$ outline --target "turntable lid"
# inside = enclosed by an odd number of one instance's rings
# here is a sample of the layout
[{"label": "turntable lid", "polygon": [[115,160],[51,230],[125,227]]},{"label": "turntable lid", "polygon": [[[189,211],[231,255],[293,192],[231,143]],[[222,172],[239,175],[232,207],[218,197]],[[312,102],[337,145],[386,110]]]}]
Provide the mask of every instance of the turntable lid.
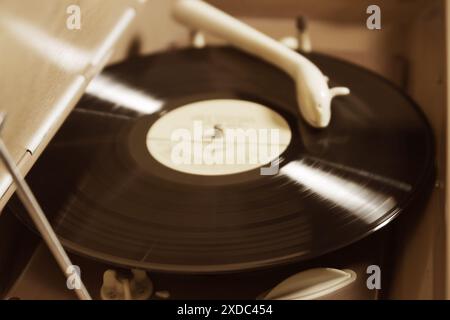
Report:
[{"label": "turntable lid", "polygon": [[[0,3],[0,50],[1,54],[0,65],[2,72],[0,83],[1,110],[8,114],[2,136],[13,158],[24,174],[28,171],[83,93],[88,82],[101,70],[115,45],[133,20],[140,1],[132,0],[108,3],[108,10],[104,10],[100,1],[81,0],[77,2],[81,9],[81,30],[71,30],[66,27],[66,21],[69,15],[66,11],[73,1],[65,0],[51,0],[23,2],[12,0],[5,0]],[[2,209],[12,193],[11,181],[5,169],[0,167],[0,209]],[[96,18],[101,14],[101,19]]]}]

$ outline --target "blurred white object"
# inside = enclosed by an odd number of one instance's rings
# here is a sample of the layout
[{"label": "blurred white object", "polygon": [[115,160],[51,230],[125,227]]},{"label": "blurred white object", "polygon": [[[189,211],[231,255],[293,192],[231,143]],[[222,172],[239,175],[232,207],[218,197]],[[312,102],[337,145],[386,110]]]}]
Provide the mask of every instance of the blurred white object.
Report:
[{"label": "blurred white object", "polygon": [[148,277],[145,271],[141,270],[133,269],[132,272],[133,275],[131,279],[124,278],[120,278],[115,270],[105,270],[103,277],[103,282],[100,293],[102,300],[146,300],[150,298],[153,292],[153,285],[151,281]]},{"label": "blurred white object", "polygon": [[247,52],[263,59],[282,69],[294,79],[297,89],[297,99],[300,112],[306,121],[313,127],[322,128],[328,126],[331,116],[331,100],[336,96],[349,94],[349,88],[340,87],[329,89],[327,79],[316,66],[306,58],[260,32],[234,18],[210,5],[198,0],[179,0],[174,4],[173,13],[174,17],[179,21],[194,29],[208,31],[228,41],[237,47]]},{"label": "blurred white object", "polygon": [[199,31],[193,31],[191,34],[191,42],[193,47],[196,48],[200,49],[205,47],[206,46],[206,42],[205,37],[203,33]]},{"label": "blurred white object", "polygon": [[341,270],[329,268],[315,268],[298,273],[290,277],[283,281],[275,287],[267,294],[263,298],[267,300],[308,300],[317,299],[335,292],[347,286],[356,280],[356,273],[351,270]]},{"label": "blurred white object", "polygon": [[297,38],[290,36],[286,36],[288,37],[281,38],[279,41],[288,48],[292,50],[298,50],[298,40]]}]

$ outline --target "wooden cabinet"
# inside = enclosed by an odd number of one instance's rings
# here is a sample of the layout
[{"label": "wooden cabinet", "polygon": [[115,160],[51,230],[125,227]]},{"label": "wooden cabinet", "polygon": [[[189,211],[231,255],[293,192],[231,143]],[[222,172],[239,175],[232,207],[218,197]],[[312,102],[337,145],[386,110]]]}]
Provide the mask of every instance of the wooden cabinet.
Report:
[{"label": "wooden cabinet", "polygon": [[[116,45],[127,40],[124,34],[130,29],[141,6],[142,1],[132,0],[117,1],[89,0],[74,1],[62,0],[26,1],[5,0],[0,3],[0,110],[6,113],[7,119],[2,132],[2,136],[14,159],[24,173],[28,171],[78,100],[92,77],[100,71],[113,52]],[[4,206],[12,193],[11,180],[2,166],[0,172],[0,209]],[[71,30],[66,23],[72,12],[66,8],[75,3],[80,8],[81,28]]]}]

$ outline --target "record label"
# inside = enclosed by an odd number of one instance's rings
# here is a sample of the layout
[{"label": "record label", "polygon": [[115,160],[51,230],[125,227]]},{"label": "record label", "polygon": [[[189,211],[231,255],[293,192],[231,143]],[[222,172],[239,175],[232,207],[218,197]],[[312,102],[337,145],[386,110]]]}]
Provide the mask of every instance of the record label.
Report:
[{"label": "record label", "polygon": [[286,149],[291,139],[292,134],[288,124],[284,118],[273,110],[258,103],[235,99],[214,99],[187,104],[165,114],[152,125],[148,132],[146,141],[148,150],[153,157],[162,164],[174,170],[190,174],[205,175],[222,175],[239,173],[251,170],[267,164],[279,157]]}]

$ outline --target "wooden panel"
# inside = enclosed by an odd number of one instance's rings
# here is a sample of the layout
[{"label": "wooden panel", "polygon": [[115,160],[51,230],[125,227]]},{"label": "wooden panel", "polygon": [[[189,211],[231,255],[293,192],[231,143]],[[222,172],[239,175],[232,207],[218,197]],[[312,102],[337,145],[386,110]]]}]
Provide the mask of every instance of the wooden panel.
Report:
[{"label": "wooden panel", "polygon": [[303,14],[310,18],[317,20],[325,20],[356,23],[360,22],[363,26],[367,17],[366,10],[369,5],[375,4],[379,5],[382,11],[382,18],[385,23],[403,23],[415,17],[422,7],[427,4],[431,0],[380,0],[376,1],[368,0],[296,0],[229,0],[225,1],[221,0],[208,0],[208,2],[234,15],[242,16],[263,17],[294,17]]},{"label": "wooden panel", "polygon": [[445,270],[446,278],[445,298],[450,300],[450,208],[449,204],[450,194],[450,188],[448,187],[450,184],[450,138],[449,140],[450,132],[450,114],[449,110],[450,106],[450,37],[450,0],[445,0],[445,9],[446,47],[445,46],[446,62],[445,69],[446,75],[444,79],[444,83],[446,90],[446,99],[445,118],[446,120],[445,137],[444,143],[445,147],[445,177],[444,192],[445,190],[445,222],[444,226],[446,229],[446,243],[444,249],[446,264]]},{"label": "wooden panel", "polygon": [[173,20],[171,14],[171,8],[174,0],[150,0],[142,7],[142,11],[136,19],[136,26],[127,32],[127,37],[131,38],[132,44],[130,48],[125,42],[119,46],[116,51],[110,62],[114,63],[124,59],[130,55],[137,54],[143,55],[176,47],[185,46],[188,42],[188,37],[189,33],[188,29]]},{"label": "wooden panel", "polygon": [[396,242],[400,245],[396,253],[396,266],[390,297],[397,299],[443,299],[445,295],[445,281],[448,270],[446,259],[445,239],[448,235],[448,228],[446,224],[444,207],[447,200],[445,196],[446,148],[446,105],[445,68],[445,24],[444,1],[430,1],[426,7],[409,26],[409,32],[405,33],[406,43],[405,52],[410,64],[407,91],[422,108],[428,119],[434,131],[436,144],[437,183],[427,206],[418,221],[404,221],[398,230]]},{"label": "wooden panel", "polygon": [[[7,112],[7,120],[2,135],[14,159],[24,172],[28,170],[64,120],[83,92],[87,84],[94,74],[98,73],[110,55],[112,49],[133,20],[140,1],[134,0],[119,0],[112,2],[100,0],[52,0],[30,1],[2,0],[0,4],[0,68],[1,72],[0,85],[1,111]],[[81,30],[70,30],[65,26],[68,16],[66,12],[67,6],[77,4],[81,9]],[[10,177],[1,166],[0,173],[0,210],[12,192]]]}]

